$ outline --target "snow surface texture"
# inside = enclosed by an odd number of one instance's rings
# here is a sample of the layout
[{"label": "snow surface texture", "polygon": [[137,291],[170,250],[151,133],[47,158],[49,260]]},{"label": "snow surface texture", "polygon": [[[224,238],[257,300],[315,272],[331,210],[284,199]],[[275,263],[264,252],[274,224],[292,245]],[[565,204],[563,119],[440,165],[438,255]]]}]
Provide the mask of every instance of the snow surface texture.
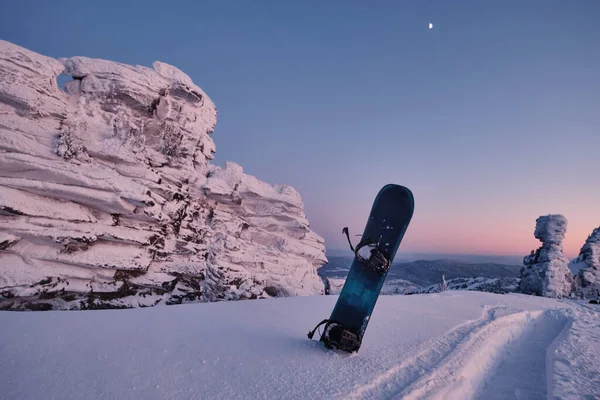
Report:
[{"label": "snow surface texture", "polygon": [[573,277],[569,267],[569,261],[564,254],[562,244],[567,227],[567,221],[564,216],[557,214],[540,216],[536,221],[534,236],[542,242],[542,246],[524,258],[524,266],[521,271],[521,279],[518,290],[523,293],[541,296],[561,298],[570,296],[573,290]]},{"label": "snow surface texture", "polygon": [[307,339],[306,332],[329,314],[338,296],[317,296],[153,307],[140,309],[33,313],[29,312],[0,312],[0,386],[5,399],[310,399],[536,399],[596,399],[600,397],[600,307],[571,300],[560,300],[517,294],[502,295],[467,291],[446,291],[439,294],[404,296],[382,296],[378,301],[359,353],[351,354],[325,349],[321,342]]},{"label": "snow surface texture", "polygon": [[578,272],[576,279],[578,294],[582,297],[592,299],[596,299],[600,298],[600,227],[594,229],[587,239],[581,250],[579,256],[573,261],[577,265],[583,266]]},{"label": "snow surface texture", "polygon": [[[177,68],[157,61],[150,68],[82,57],[55,60],[4,41],[0,41],[0,308],[59,309],[150,306],[162,302],[208,301],[324,293],[324,286],[315,269],[326,261],[322,238],[310,230],[298,192],[288,185],[270,185],[243,173],[241,166],[229,162],[223,169],[210,164],[215,148],[210,136],[217,121],[217,110],[207,95]],[[66,83],[64,92],[57,85],[57,75],[68,74],[74,79]]]}]

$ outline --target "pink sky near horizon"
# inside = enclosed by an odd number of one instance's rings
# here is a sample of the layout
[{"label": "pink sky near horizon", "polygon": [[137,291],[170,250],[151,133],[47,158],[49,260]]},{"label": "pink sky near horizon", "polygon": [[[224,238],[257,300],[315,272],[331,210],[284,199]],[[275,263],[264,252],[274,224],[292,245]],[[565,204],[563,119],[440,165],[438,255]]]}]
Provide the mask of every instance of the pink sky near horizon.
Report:
[{"label": "pink sky near horizon", "polygon": [[[534,237],[535,219],[530,222],[517,226],[509,231],[503,230],[490,231],[483,227],[467,230],[440,230],[432,229],[425,224],[411,223],[400,247],[399,252],[410,252],[489,255],[524,256],[541,246],[541,242]],[[588,236],[599,224],[587,223],[573,224],[567,232],[563,244],[565,255],[570,258],[576,257]],[[333,249],[347,248],[347,242],[340,229],[338,240],[326,240],[326,247]],[[350,229],[352,234],[360,233],[361,229]],[[354,236],[352,241],[358,241],[358,237]]]},{"label": "pink sky near horizon", "polygon": [[[567,230],[563,244],[565,255],[570,258],[576,257],[587,238],[596,227],[600,226],[600,207],[595,207],[596,197],[591,195],[595,189],[584,195],[576,197],[549,196],[543,193],[535,196],[524,196],[513,199],[490,199],[487,192],[469,202],[459,199],[455,202],[447,201],[448,207],[444,210],[439,210],[440,199],[430,193],[428,195],[417,187],[413,192],[415,196],[415,213],[398,252],[413,252],[524,256],[541,246],[541,242],[533,236],[538,216],[549,214],[562,214],[567,220]],[[308,215],[313,230],[325,237],[327,249],[344,249],[348,246],[346,239],[341,233],[342,226],[337,226],[339,221],[347,221],[353,241],[358,241],[356,234],[362,233],[372,201],[365,196],[363,200],[340,202],[325,202],[314,215]]]},{"label": "pink sky near horizon", "polygon": [[[457,232],[455,236],[448,238],[444,242],[442,237],[431,236],[427,229],[411,226],[411,233],[406,235],[402,245],[403,251],[430,252],[489,255],[524,256],[541,246],[541,242],[533,236],[535,220],[533,226],[516,228],[510,237],[506,235],[504,230],[493,233],[480,232],[476,230],[469,232]],[[576,257],[588,236],[596,226],[590,225],[588,230],[582,227],[568,231],[563,242],[564,254],[570,258]],[[423,241],[427,239],[436,241],[435,245],[423,245]]]}]

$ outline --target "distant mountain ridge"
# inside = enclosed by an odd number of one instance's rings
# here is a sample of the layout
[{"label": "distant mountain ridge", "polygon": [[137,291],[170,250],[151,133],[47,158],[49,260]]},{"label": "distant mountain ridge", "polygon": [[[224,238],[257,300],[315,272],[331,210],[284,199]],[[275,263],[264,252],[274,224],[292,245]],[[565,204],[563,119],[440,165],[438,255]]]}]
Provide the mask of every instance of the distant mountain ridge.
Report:
[{"label": "distant mountain ridge", "polygon": [[[432,260],[445,259],[458,261],[468,263],[493,263],[509,265],[514,265],[523,266],[523,256],[519,255],[504,255],[482,254],[441,253],[435,252],[402,252],[395,255],[395,262],[408,262],[422,260]],[[352,252],[348,249],[327,249],[326,252],[327,257],[352,257]]]},{"label": "distant mountain ridge", "polygon": [[[436,260],[419,260],[408,262],[394,262],[388,274],[388,279],[407,281],[419,287],[425,287],[437,284],[441,281],[443,274],[447,279],[460,278],[472,278],[476,277],[493,278],[519,278],[521,265],[513,265],[493,263],[488,262],[484,263],[470,263],[453,260],[443,259]],[[323,279],[328,278],[345,279],[352,262],[353,257],[349,256],[342,257],[328,256],[329,263],[318,269],[318,273]]]},{"label": "distant mountain ridge", "polygon": [[[454,278],[447,281],[447,290],[466,290],[490,292],[500,294],[515,292],[519,283],[519,278],[508,278],[510,277],[497,278],[473,277],[471,278]],[[428,287],[404,294],[413,294],[436,293],[441,291],[440,284],[436,284]]]}]

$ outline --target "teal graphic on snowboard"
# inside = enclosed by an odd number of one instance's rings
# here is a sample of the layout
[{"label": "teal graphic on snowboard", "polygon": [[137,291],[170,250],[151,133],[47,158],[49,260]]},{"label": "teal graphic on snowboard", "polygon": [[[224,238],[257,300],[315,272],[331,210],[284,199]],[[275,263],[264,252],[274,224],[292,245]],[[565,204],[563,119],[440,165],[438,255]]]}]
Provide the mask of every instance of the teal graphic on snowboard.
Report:
[{"label": "teal graphic on snowboard", "polygon": [[412,217],[414,209],[414,201],[412,193],[407,187],[389,183],[380,190],[374,202],[365,228],[360,240],[355,249],[351,244],[348,229],[344,228],[343,232],[347,235],[350,246],[355,255],[345,283],[329,319],[323,320],[308,336],[310,340],[319,326],[325,324],[320,340],[329,348],[335,348],[349,352],[358,351],[377,300],[390,267]]}]

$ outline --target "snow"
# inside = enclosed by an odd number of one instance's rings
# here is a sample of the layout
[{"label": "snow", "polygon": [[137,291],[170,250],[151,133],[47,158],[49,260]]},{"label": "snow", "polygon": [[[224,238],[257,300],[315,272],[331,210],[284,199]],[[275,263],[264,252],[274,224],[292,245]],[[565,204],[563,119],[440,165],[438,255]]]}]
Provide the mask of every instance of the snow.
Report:
[{"label": "snow", "polygon": [[[0,39],[0,304],[0,308],[25,309],[29,308],[136,307],[165,302],[230,300],[287,295],[308,295],[324,293],[324,285],[315,270],[326,261],[324,239],[310,229],[299,193],[289,185],[271,185],[245,173],[240,165],[228,161],[223,169],[211,164],[216,149],[211,136],[217,122],[217,109],[206,93],[178,68],[156,61],[150,68],[85,57],[72,57],[55,60]],[[73,77],[59,90],[56,79],[61,73]]]},{"label": "snow", "polygon": [[0,372],[0,386],[6,399],[75,398],[149,399],[182,398],[241,399],[352,398],[492,398],[597,398],[600,394],[600,341],[599,328],[600,308],[578,302],[515,294],[501,295],[479,292],[447,291],[439,294],[380,297],[360,351],[354,355],[326,349],[317,340],[307,340],[306,333],[331,312],[338,296],[316,296],[168,306],[121,310],[25,312],[0,312],[0,358],[4,365]]}]

